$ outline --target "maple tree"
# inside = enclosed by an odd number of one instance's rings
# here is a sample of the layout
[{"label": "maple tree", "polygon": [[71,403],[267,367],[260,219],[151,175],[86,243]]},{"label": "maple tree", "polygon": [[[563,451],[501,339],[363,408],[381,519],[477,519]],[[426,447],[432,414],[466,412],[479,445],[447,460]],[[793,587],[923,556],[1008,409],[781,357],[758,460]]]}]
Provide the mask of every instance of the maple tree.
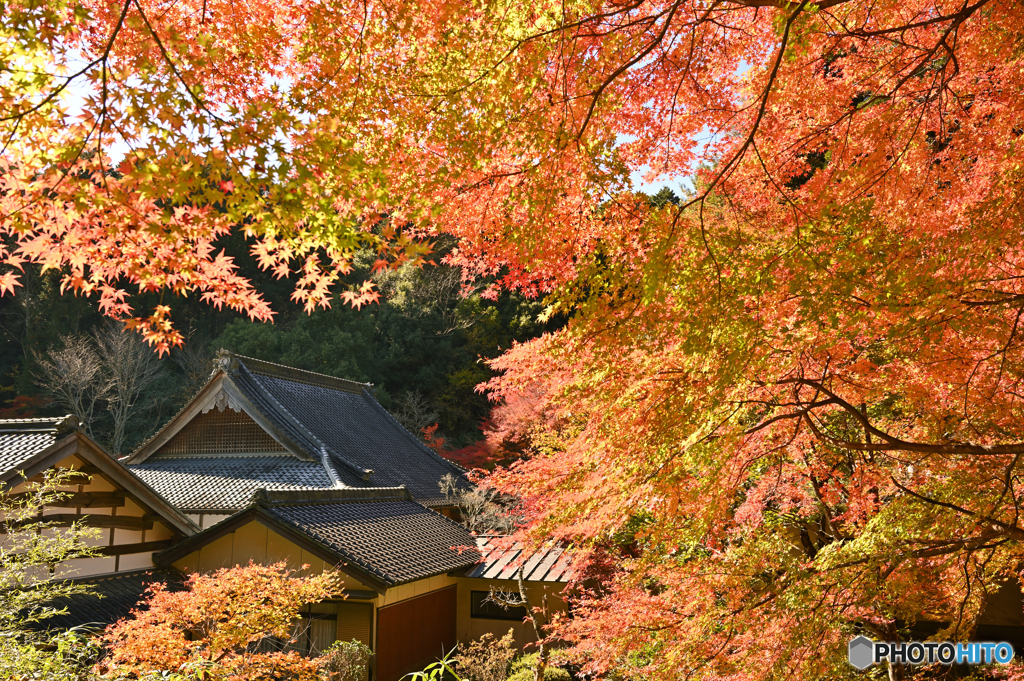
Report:
[{"label": "maple tree", "polygon": [[141,678],[159,672],[171,673],[183,679],[237,680],[285,678],[314,681],[318,678],[320,662],[294,651],[261,651],[259,644],[272,637],[288,641],[301,606],[319,601],[339,591],[337,577],[328,572],[308,577],[296,576],[281,563],[265,566],[251,563],[247,566],[224,568],[207,575],[194,574],[189,577],[184,591],[169,591],[163,583],[151,585],[146,609],[134,612],[132,617],[110,625],[102,636],[108,652],[100,664],[101,676],[107,678]]},{"label": "maple tree", "polygon": [[[467,191],[454,222],[467,235],[466,266],[507,265],[505,285],[548,289],[551,308],[574,314],[567,330],[519,347],[491,364],[506,373],[489,387],[499,401],[491,448],[509,439],[532,442],[532,456],[491,476],[492,485],[522,497],[535,537],[557,536],[592,548],[596,567],[607,571],[606,592],[584,604],[561,630],[589,670],[650,678],[708,678],[841,677],[855,673],[845,662],[845,643],[859,630],[884,641],[904,637],[913,621],[939,622],[940,637],[966,638],[1020,577],[1021,340],[1020,165],[1020,8],[1007,3],[662,3],[576,5],[547,19],[546,30],[525,34],[495,71],[538,88],[550,126],[536,125],[517,172],[485,182],[486,200]],[[598,174],[616,161],[650,171],[647,179],[695,173],[693,191],[661,206],[620,191]],[[607,542],[628,529],[630,550],[608,556]],[[500,134],[486,155],[517,148],[512,134]],[[523,200],[548,189],[549,202]],[[525,212],[545,204],[543,218]]]},{"label": "maple tree", "polygon": [[[215,242],[234,229],[243,229],[255,239],[253,250],[263,267],[280,276],[299,274],[294,298],[310,309],[331,304],[330,286],[350,270],[354,249],[373,245],[380,255],[379,267],[422,262],[430,244],[396,232],[406,215],[388,198],[388,187],[356,143],[357,130],[345,121],[318,117],[319,102],[302,103],[313,94],[279,85],[282,81],[301,80],[312,54],[296,60],[302,22],[311,20],[298,2],[288,6],[269,2],[241,8],[230,2],[173,3],[17,0],[3,5],[0,51],[0,224],[5,240],[0,259],[7,266],[0,276],[0,292],[13,292],[19,284],[18,271],[28,262],[63,271],[63,290],[97,296],[102,311],[138,329],[163,352],[182,341],[165,303],[142,315],[125,301],[130,288],[198,296],[217,307],[226,306],[265,322],[274,316],[265,300]],[[340,295],[357,307],[378,298],[371,281]]]},{"label": "maple tree", "polygon": [[[24,0],[4,6],[4,133],[2,211],[8,267],[32,261],[68,268],[67,287],[98,296],[108,312],[125,318],[124,286],[192,292],[266,319],[271,311],[212,245],[228,229],[249,230],[262,263],[274,272],[301,271],[296,300],[322,305],[356,245],[376,245],[383,261],[423,260],[427,246],[414,238],[443,230],[461,241],[445,260],[502,288],[546,296],[550,312],[572,316],[566,329],[515,349],[493,364],[505,374],[489,385],[495,398],[523,408],[504,422],[517,437],[528,436],[525,460],[491,477],[494,485],[521,495],[535,531],[599,548],[619,530],[635,529],[629,560],[610,572],[605,598],[586,604],[562,630],[590,670],[673,678],[679,669],[704,677],[844,676],[844,643],[855,627],[889,639],[914,618],[948,623],[948,636],[968,636],[1000,584],[1019,578],[1022,339],[1021,176],[1023,11],[1009,0],[807,0],[371,1],[40,3]],[[652,202],[630,191],[632,172],[652,181],[694,176],[680,202]],[[158,342],[175,342],[166,307],[138,323]],[[72,113],[65,79],[76,73],[90,85]],[[115,139],[129,149],[115,169],[102,151]],[[356,304],[373,298],[366,288],[347,293]],[[2,274],[6,291],[16,285],[14,270]]]}]

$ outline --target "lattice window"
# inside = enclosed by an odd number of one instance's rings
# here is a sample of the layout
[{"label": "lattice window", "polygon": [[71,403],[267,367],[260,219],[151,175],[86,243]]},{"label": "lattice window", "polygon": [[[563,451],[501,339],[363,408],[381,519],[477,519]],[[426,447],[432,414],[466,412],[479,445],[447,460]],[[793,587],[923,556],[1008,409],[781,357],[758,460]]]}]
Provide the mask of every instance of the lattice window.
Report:
[{"label": "lattice window", "polygon": [[213,409],[205,414],[198,415],[165,445],[158,451],[162,454],[211,453],[280,453],[288,451],[264,430],[245,413],[226,408],[222,411]]}]

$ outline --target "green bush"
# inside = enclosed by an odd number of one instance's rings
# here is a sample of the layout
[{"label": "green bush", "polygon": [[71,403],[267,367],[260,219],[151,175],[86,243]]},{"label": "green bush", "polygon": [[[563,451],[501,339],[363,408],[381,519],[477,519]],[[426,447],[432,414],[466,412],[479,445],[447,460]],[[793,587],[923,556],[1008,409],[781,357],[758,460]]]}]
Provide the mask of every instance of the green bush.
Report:
[{"label": "green bush", "polygon": [[463,681],[504,681],[509,672],[510,664],[516,655],[513,630],[512,629],[503,637],[499,639],[488,632],[475,641],[459,645],[459,653],[452,658]]},{"label": "green bush", "polygon": [[321,666],[320,677],[326,681],[362,681],[368,677],[368,665],[372,652],[365,644],[357,640],[348,641],[336,641],[320,656]]},{"label": "green bush", "polygon": [[[521,656],[514,661],[511,666],[511,674],[506,681],[532,681],[534,674],[533,670],[538,661],[539,653],[534,653]],[[560,667],[549,666],[545,668],[544,681],[571,681],[571,675],[565,670]]]}]

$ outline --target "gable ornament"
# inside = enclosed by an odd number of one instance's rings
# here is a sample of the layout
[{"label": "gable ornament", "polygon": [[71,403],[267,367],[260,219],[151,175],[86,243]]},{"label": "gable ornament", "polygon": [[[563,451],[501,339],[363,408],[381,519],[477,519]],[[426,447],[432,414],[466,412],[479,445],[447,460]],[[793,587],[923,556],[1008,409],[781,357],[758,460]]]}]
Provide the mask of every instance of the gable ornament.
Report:
[{"label": "gable ornament", "polygon": [[205,405],[202,410],[203,415],[215,408],[222,413],[226,408],[236,412],[242,411],[241,406],[237,403],[232,398],[225,390],[221,389],[214,397],[214,398]]}]

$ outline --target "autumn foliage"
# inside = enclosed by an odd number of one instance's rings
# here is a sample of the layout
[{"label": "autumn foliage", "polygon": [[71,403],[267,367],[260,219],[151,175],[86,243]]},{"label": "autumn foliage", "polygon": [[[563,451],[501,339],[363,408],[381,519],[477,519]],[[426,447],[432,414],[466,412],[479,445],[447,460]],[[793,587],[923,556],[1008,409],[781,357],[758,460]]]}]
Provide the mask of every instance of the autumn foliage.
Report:
[{"label": "autumn foliage", "polygon": [[[683,669],[706,678],[834,678],[853,673],[844,660],[846,642],[859,630],[884,641],[906,636],[911,623],[931,620],[944,638],[970,637],[1021,570],[1021,377],[1021,165],[1020,8],[998,3],[830,3],[753,9],[737,2],[706,6],[674,3],[611,8],[559,33],[621,50],[618,54],[578,50],[593,62],[571,82],[587,81],[573,131],[601,124],[637,138],[622,146],[632,165],[677,175],[693,161],[700,130],[718,131],[691,193],[660,208],[622,197],[579,216],[591,241],[553,229],[528,241],[575,265],[567,275],[554,272],[552,303],[575,315],[567,330],[517,348],[493,364],[506,372],[489,387],[507,405],[541,393],[537,412],[585,420],[576,434],[554,422],[547,432],[571,437],[492,477],[493,485],[523,495],[536,536],[556,535],[621,559],[602,596],[587,603],[562,631],[591,670],[670,679]],[[615,76],[630,54],[635,66]]]},{"label": "autumn foliage", "polygon": [[318,678],[318,662],[297,652],[261,651],[259,643],[271,637],[288,642],[301,606],[322,600],[338,590],[336,581],[330,573],[307,577],[294,576],[282,563],[266,566],[251,564],[245,567],[224,568],[208,575],[193,574],[187,581],[185,591],[169,591],[163,583],[151,586],[146,608],[110,626],[102,636],[108,652],[99,665],[104,678],[137,678],[164,671],[189,679],[234,681],[283,678],[312,681]]},{"label": "autumn foliage", "polygon": [[[549,312],[571,320],[563,330],[512,350],[493,365],[505,373],[488,388],[507,411],[495,415],[490,455],[512,442],[519,462],[493,475],[491,484],[521,496],[535,536],[571,540],[604,565],[602,598],[584,603],[560,632],[588,671],[646,678],[834,678],[851,673],[842,656],[853,630],[884,638],[907,636],[911,622],[932,621],[945,637],[969,637],[1024,564],[1021,490],[1024,279],[1020,146],[1024,128],[1024,9],[1010,0],[723,0],[579,1],[217,2],[37,3],[25,0],[5,5],[4,48],[5,169],[0,199],[8,291],[26,260],[66,268],[69,288],[98,296],[111,315],[135,317],[157,342],[174,342],[167,309],[145,316],[122,306],[127,285],[197,294],[264,319],[271,313],[213,245],[227,229],[249,230],[259,259],[273,272],[300,271],[297,301],[322,305],[355,246],[374,244],[383,262],[426,257],[412,236],[447,231],[461,241],[447,259],[492,286],[545,297]],[[90,83],[83,104],[60,103],[62,75],[40,76],[33,66],[55,61]],[[678,202],[653,202],[631,191],[631,174],[684,185]],[[130,148],[114,170],[106,152],[115,141]],[[373,297],[368,289],[347,292],[355,304]]]},{"label": "autumn foliage", "polygon": [[[260,265],[277,276],[296,275],[295,300],[310,308],[330,305],[332,284],[349,271],[355,248],[376,247],[380,266],[422,261],[430,245],[397,232],[405,214],[392,208],[391,222],[380,224],[388,189],[359,147],[350,121],[310,119],[310,108],[320,110],[319,94],[280,87],[281,80],[302,82],[308,70],[318,71],[316,58],[296,60],[306,29],[327,30],[302,4],[258,3],[241,7],[233,2],[202,1],[178,3],[90,0],[18,0],[3,5],[0,56],[0,226],[2,233],[0,292],[11,293],[20,285],[18,271],[28,262],[63,271],[63,290],[96,297],[103,312],[143,332],[162,352],[182,341],[166,304],[145,312],[132,309],[126,298],[133,291],[170,292],[238,310],[257,320],[271,321],[273,312],[251,282],[237,274],[233,259],[216,246],[217,239],[238,228],[249,234]],[[340,296],[356,307],[376,300],[377,293],[370,281]]]}]

